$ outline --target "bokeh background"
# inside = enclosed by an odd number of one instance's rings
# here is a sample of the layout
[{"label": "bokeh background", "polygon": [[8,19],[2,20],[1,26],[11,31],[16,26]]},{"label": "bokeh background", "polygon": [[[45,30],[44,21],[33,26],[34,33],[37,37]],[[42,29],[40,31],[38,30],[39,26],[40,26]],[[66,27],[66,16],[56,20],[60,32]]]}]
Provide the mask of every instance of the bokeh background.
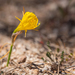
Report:
[{"label": "bokeh background", "polygon": [[[75,75],[75,0],[0,0],[0,71],[0,75]],[[12,33],[17,26],[18,26],[19,22],[15,17],[16,16],[21,19],[22,19],[23,14],[22,16],[23,7],[25,8],[25,12],[29,11],[30,12],[34,12],[37,16],[41,24],[37,29],[40,31],[28,30],[27,33],[26,38],[24,32],[18,36],[14,43],[14,45],[12,51],[10,62],[8,67],[6,67],[8,57],[8,53],[4,58],[1,59],[10,49],[10,45],[12,40],[11,37]]]},{"label": "bokeh background", "polygon": [[38,37],[39,39],[39,36],[42,40],[41,41],[45,42],[49,40],[51,42],[57,43],[57,45],[59,40],[60,40],[64,43],[65,43],[66,46],[73,47],[75,46],[75,0],[0,0],[0,33],[1,35],[5,35],[11,37],[12,33],[17,26],[18,26],[19,22],[15,17],[16,16],[21,19],[22,17],[22,13],[23,7],[25,8],[25,12],[30,11],[30,12],[34,12],[37,16],[39,20],[39,21],[41,24],[39,28],[38,27],[39,31],[38,32],[31,30],[33,31],[29,31],[27,32],[27,36],[28,37],[24,38],[24,33],[20,36],[19,37],[26,39],[34,39],[34,37]]}]

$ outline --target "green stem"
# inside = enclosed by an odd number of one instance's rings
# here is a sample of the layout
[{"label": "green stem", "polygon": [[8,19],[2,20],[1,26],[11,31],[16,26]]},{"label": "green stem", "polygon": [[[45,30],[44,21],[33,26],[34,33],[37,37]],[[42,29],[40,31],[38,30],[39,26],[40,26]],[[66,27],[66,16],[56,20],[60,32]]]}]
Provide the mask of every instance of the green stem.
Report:
[{"label": "green stem", "polygon": [[12,38],[12,43],[10,47],[10,51],[8,56],[7,65],[8,66],[11,55],[12,49],[14,43],[14,39],[15,35],[18,35],[22,33],[22,31],[16,33],[14,32],[13,31]]},{"label": "green stem", "polygon": [[12,50],[13,44],[11,44],[10,50],[7,62],[7,66],[8,66],[11,54]]}]

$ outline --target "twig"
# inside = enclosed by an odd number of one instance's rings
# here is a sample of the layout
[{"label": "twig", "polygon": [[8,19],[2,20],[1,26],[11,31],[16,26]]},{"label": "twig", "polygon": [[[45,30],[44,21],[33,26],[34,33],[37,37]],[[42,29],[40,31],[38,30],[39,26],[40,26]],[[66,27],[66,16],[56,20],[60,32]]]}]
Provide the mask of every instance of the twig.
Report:
[{"label": "twig", "polygon": [[63,70],[66,70],[70,68],[75,67],[75,65],[73,66],[71,66]]},{"label": "twig", "polygon": [[58,63],[58,75],[59,75],[59,61]]},{"label": "twig", "polygon": [[21,67],[25,73],[27,73],[25,68],[23,67],[19,64],[14,61],[13,60],[13,64],[18,68],[19,67]]}]

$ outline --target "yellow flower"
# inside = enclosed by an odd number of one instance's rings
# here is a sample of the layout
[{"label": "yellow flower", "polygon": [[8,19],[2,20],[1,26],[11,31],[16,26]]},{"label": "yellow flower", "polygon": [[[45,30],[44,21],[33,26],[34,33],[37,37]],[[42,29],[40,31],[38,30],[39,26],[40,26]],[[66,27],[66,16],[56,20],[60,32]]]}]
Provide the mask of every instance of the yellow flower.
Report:
[{"label": "yellow flower", "polygon": [[36,28],[41,24],[39,23],[38,25],[38,18],[37,17],[34,13],[30,12],[25,12],[27,13],[22,12],[24,13],[21,21],[18,17],[16,17],[20,22],[18,26],[14,31],[13,33],[15,33],[19,31],[25,30],[25,36],[26,38],[26,34],[27,30],[35,30],[35,28]]}]

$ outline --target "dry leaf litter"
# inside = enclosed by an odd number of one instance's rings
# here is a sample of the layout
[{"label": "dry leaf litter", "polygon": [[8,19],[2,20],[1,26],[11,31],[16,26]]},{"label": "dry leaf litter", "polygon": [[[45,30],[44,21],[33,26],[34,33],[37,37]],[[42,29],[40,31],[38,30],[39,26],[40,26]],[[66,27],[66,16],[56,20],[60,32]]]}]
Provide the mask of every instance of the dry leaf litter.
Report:
[{"label": "dry leaf litter", "polygon": [[[51,48],[50,48],[45,44],[43,45],[39,43],[41,39],[36,37],[35,39],[37,40],[34,41],[30,39],[30,40],[21,39],[17,39],[15,42],[12,53],[10,63],[8,67],[6,67],[7,60],[7,56],[4,58],[0,60],[0,71],[1,75],[5,75],[3,74],[8,75],[54,75],[52,74],[58,75],[58,71],[59,71],[59,75],[72,74],[70,75],[75,74],[75,61],[74,63],[75,59],[75,54],[74,49],[75,51],[74,47],[73,49],[68,47],[64,47],[64,45],[60,44],[60,46],[56,44],[52,43],[50,45]],[[11,43],[11,39],[10,38],[0,34],[1,37],[0,37],[1,43],[2,45],[6,40],[6,42]],[[3,49],[1,50],[0,57],[2,56],[9,50],[10,46],[11,45],[6,44],[8,45],[5,45]],[[61,54],[63,50],[64,52],[64,62],[63,60],[62,65],[59,64],[61,60]],[[47,57],[46,54],[49,50],[52,54],[51,55],[52,60]],[[61,51],[57,52],[58,47]],[[73,54],[71,57],[70,53],[74,53]],[[2,41],[1,38],[2,37],[3,37]],[[69,56],[70,54],[70,58]]]}]

